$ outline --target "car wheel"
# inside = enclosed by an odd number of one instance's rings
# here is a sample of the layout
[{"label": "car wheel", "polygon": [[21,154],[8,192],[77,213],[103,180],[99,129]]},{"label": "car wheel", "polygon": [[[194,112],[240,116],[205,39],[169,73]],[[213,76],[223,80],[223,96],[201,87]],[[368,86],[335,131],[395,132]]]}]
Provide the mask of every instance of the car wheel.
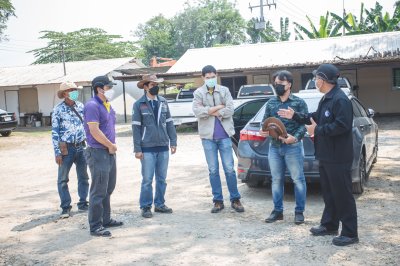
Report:
[{"label": "car wheel", "polygon": [[263,181],[255,181],[251,182],[247,182],[246,185],[250,188],[254,188],[261,187],[263,185]]},{"label": "car wheel", "polygon": [[11,131],[3,131],[5,132],[0,132],[0,133],[3,137],[7,137],[11,135]]},{"label": "car wheel", "polygon": [[360,181],[352,184],[352,190],[354,194],[362,194],[364,190],[364,188],[367,178],[366,167],[366,163],[365,156],[366,155],[362,154],[359,161],[359,166],[358,170],[359,178]]}]

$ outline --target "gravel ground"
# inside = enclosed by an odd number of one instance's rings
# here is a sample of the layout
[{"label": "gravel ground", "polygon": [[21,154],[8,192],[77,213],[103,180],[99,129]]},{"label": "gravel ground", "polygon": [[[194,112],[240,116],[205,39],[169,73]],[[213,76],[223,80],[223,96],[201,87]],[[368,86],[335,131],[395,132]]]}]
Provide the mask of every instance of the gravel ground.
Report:
[{"label": "gravel ground", "polygon": [[[293,223],[294,213],[293,189],[288,185],[285,200],[285,216],[283,221],[267,224],[262,222],[273,208],[270,189],[265,187],[253,189],[239,182],[239,188],[246,211],[242,213],[236,213],[229,206],[227,189],[223,180],[226,209],[220,214],[211,214],[212,197],[205,160],[198,135],[194,133],[178,133],[178,153],[170,157],[166,203],[175,210],[173,214],[155,214],[152,219],[143,219],[140,215],[138,201],[140,189],[140,163],[133,157],[130,128],[126,125],[118,125],[118,175],[117,186],[112,197],[113,217],[126,223],[123,227],[112,230],[113,238],[98,238],[89,236],[86,213],[78,213],[75,204],[73,208],[73,216],[68,219],[59,220],[59,202],[56,184],[56,169],[48,130],[37,131],[27,130],[15,132],[8,138],[0,137],[0,204],[0,265],[181,265],[380,265],[400,265],[400,232],[399,228],[400,214],[398,210],[400,203],[400,117],[376,118],[380,127],[378,160],[370,174],[370,179],[364,194],[357,197],[360,243],[349,247],[337,247],[332,245],[330,236],[312,237],[308,229],[319,222],[323,204],[318,185],[310,185],[308,189],[305,224],[297,226]],[[70,176],[70,189],[74,204],[78,200],[76,189],[76,175],[73,170]]]}]

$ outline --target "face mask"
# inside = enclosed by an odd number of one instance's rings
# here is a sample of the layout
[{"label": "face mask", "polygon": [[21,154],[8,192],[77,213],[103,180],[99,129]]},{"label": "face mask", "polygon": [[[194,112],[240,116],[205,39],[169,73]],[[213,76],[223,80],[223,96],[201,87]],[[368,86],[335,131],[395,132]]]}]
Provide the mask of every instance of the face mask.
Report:
[{"label": "face mask", "polygon": [[69,97],[68,95],[69,99],[71,99],[73,101],[77,101],[79,95],[79,91],[76,90],[74,91],[69,92]]},{"label": "face mask", "polygon": [[112,89],[108,89],[110,90],[104,91],[104,95],[108,101],[112,100],[112,99],[114,95],[114,90]]},{"label": "face mask", "polygon": [[317,80],[315,80],[315,87],[319,93],[320,92],[322,92],[320,90],[321,88],[317,86]]},{"label": "face mask", "polygon": [[159,89],[159,87],[157,86],[155,86],[149,89],[149,93],[154,96],[157,95],[158,95]]},{"label": "face mask", "polygon": [[217,82],[217,78],[216,77],[214,78],[206,79],[205,82],[206,86],[210,88],[214,88],[216,86]]},{"label": "face mask", "polygon": [[278,96],[280,96],[284,95],[285,91],[285,85],[280,84],[276,84],[275,86],[275,90]]}]

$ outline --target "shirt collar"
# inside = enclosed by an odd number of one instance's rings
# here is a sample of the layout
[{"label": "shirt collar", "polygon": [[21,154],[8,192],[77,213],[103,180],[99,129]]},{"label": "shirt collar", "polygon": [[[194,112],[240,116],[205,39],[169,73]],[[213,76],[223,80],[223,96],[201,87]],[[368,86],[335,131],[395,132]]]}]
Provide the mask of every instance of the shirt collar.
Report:
[{"label": "shirt collar", "polygon": [[336,95],[336,93],[339,89],[339,87],[336,83],[335,87],[332,88],[329,92],[325,94],[324,98],[332,98],[335,93]]}]

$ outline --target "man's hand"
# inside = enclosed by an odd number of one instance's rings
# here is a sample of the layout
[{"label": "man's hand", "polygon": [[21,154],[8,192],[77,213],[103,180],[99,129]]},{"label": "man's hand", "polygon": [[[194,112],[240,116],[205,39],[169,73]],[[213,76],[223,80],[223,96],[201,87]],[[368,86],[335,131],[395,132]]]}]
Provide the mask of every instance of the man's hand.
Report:
[{"label": "man's hand", "polygon": [[172,146],[170,147],[171,151],[171,154],[175,154],[176,152],[177,147],[176,146]]},{"label": "man's hand", "polygon": [[55,161],[60,167],[62,164],[62,160],[63,162],[62,157],[61,155],[55,157]]},{"label": "man's hand", "polygon": [[136,152],[135,154],[135,158],[137,159],[141,159],[139,160],[143,159],[144,156],[142,152]]},{"label": "man's hand", "polygon": [[305,125],[305,126],[307,129],[307,131],[310,136],[314,136],[315,129],[317,125],[313,119],[314,118],[310,118],[311,124],[312,125]]},{"label": "man's hand", "polygon": [[279,111],[277,112],[280,117],[288,119],[292,119],[295,112],[291,107],[288,107],[288,109],[279,109]]},{"label": "man's hand", "polygon": [[110,154],[115,154],[117,150],[117,148],[116,144],[112,144],[112,145],[108,147],[108,150]]},{"label": "man's hand", "polygon": [[268,137],[269,135],[269,131],[263,131],[262,128],[259,130],[259,134],[263,137]]},{"label": "man's hand", "polygon": [[292,144],[297,142],[297,139],[293,136],[289,134],[288,133],[288,137],[286,138],[285,138],[281,136],[279,136],[279,138],[282,142],[283,143],[288,144]]}]

